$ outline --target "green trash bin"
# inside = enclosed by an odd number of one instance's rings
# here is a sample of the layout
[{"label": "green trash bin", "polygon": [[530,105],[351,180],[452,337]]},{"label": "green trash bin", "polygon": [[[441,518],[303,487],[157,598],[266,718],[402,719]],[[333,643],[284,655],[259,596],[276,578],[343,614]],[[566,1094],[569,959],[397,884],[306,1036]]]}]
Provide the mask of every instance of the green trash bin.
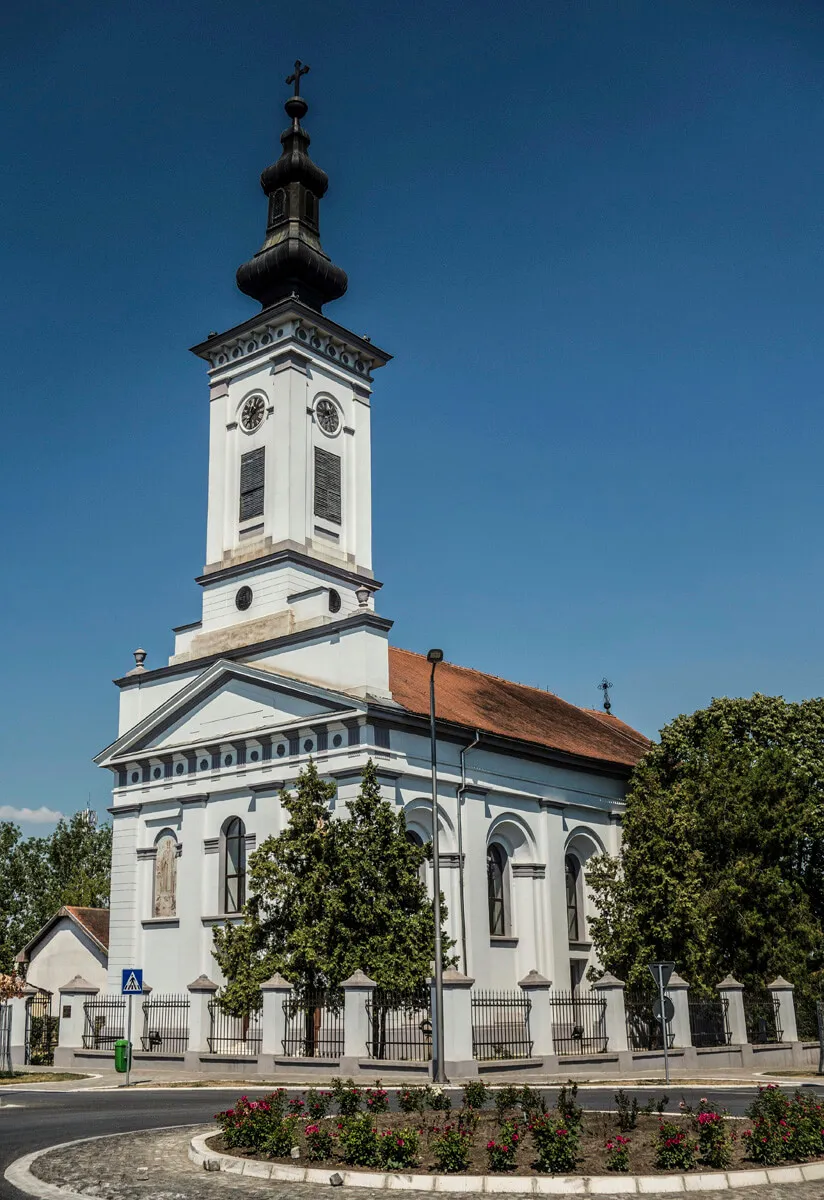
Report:
[{"label": "green trash bin", "polygon": [[114,1052],[115,1068],[117,1072],[125,1073],[130,1070],[131,1062],[131,1053],[132,1049],[131,1044],[128,1039],[122,1038],[115,1041]]}]

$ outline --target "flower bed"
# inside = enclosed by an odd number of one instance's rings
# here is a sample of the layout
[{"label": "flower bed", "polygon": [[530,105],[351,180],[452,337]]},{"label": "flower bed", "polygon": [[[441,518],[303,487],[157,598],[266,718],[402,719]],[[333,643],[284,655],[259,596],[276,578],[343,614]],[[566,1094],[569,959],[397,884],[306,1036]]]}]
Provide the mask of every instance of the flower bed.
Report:
[{"label": "flower bed", "polygon": [[528,1088],[489,1089],[475,1082],[465,1088],[462,1104],[437,1088],[410,1088],[388,1097],[378,1082],[373,1089],[359,1089],[347,1081],[326,1094],[310,1090],[303,1100],[288,1099],[284,1088],[256,1102],[243,1096],[233,1108],[217,1115],[222,1132],[208,1141],[210,1149],[239,1156],[338,1170],[454,1174],[659,1174],[738,1169],[824,1159],[824,1111],[814,1098],[797,1093],[792,1099],[774,1085],[761,1089],[750,1110],[750,1122],[736,1122],[702,1102],[694,1112],[682,1104],[676,1114],[640,1110],[619,1091],[614,1112],[587,1113],[576,1104],[574,1084],[562,1089],[554,1111],[547,1111],[541,1092]]}]

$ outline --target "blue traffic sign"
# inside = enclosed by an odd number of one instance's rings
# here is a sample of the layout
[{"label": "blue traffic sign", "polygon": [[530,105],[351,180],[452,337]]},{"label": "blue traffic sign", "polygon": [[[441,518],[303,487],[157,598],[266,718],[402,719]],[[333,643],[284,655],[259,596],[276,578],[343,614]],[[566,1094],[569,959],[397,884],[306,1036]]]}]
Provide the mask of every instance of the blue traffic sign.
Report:
[{"label": "blue traffic sign", "polygon": [[122,979],[121,994],[125,995],[138,994],[142,994],[143,988],[143,970],[136,968],[127,968],[122,970]]}]

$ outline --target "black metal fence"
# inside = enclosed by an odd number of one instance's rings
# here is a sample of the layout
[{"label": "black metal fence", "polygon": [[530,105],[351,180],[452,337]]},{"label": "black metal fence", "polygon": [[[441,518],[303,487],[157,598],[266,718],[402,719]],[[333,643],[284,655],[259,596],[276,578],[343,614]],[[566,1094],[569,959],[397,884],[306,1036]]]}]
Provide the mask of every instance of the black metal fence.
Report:
[{"label": "black metal fence", "polygon": [[287,996],[282,1003],[286,1020],[283,1047],[284,1054],[291,1057],[316,1057],[341,1058],[344,1048],[344,995],[341,989],[310,989],[303,997]]},{"label": "black metal fence", "polygon": [[760,992],[742,992],[746,1028],[749,1042],[756,1045],[772,1044],[782,1042],[783,1036],[780,1021],[779,1001],[767,990]]},{"label": "black metal fence", "polygon": [[492,1060],[530,1057],[532,1052],[529,1024],[531,1002],[522,990],[497,992],[487,991],[473,991],[471,999],[473,1057],[477,1060]]},{"label": "black metal fence", "polygon": [[552,1031],[555,1053],[561,1055],[579,1055],[605,1053],[608,1047],[608,1036],[606,1030],[606,999],[588,993],[553,991],[550,995],[552,1019]]},{"label": "black metal fence", "polygon": [[372,1058],[405,1061],[430,1061],[432,1054],[432,1027],[429,987],[424,987],[412,993],[376,988],[366,1006],[370,1033],[365,1052]]},{"label": "black metal fence", "polygon": [[253,1057],[260,1054],[262,1043],[261,1016],[259,1012],[237,1017],[225,1013],[216,999],[209,1002],[208,1007],[211,1024],[210,1035],[207,1040],[209,1053],[233,1056]]},{"label": "black metal fence", "polygon": [[25,1063],[31,1065],[53,1065],[54,1050],[58,1043],[59,1017],[53,1013],[53,994],[42,990],[27,998],[25,1008]]},{"label": "black metal fence", "polygon": [[[663,1034],[660,1020],[653,1014],[653,1006],[656,996],[652,993],[641,991],[625,992],[625,1012],[628,1043],[630,1050],[640,1051],[663,1050]],[[671,1024],[667,1021],[667,1047],[671,1048],[674,1043],[674,1034],[671,1028]]]},{"label": "black metal fence", "polygon": [[121,996],[104,996],[84,1002],[84,1031],[82,1037],[84,1049],[102,1049],[113,1050],[115,1041],[126,1036],[126,999]]},{"label": "black metal fence", "polygon": [[182,1054],[188,1049],[190,999],[188,995],[156,995],[152,994],[143,1000],[143,1027],[141,1035],[142,1051],[161,1054]]},{"label": "black metal fence", "polygon": [[688,1004],[692,1046],[698,1047],[716,1047],[729,1045],[731,1041],[731,1031],[729,1027],[728,1016],[729,1002],[727,998],[714,997],[710,998],[690,1000]]},{"label": "black metal fence", "polygon": [[800,1041],[819,1042],[819,1028],[817,1010],[817,1005],[824,1003],[814,995],[809,996],[802,995],[795,997],[795,1011],[798,1037]]}]

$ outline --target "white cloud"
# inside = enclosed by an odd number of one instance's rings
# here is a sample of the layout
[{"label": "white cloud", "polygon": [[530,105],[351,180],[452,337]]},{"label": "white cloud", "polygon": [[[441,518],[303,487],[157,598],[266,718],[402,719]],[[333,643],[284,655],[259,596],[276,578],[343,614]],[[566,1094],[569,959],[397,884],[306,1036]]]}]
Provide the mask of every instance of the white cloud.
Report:
[{"label": "white cloud", "polygon": [[36,809],[25,807],[16,808],[10,805],[0,805],[0,821],[11,821],[16,823],[39,824],[37,825],[56,824],[63,814],[43,806]]}]

